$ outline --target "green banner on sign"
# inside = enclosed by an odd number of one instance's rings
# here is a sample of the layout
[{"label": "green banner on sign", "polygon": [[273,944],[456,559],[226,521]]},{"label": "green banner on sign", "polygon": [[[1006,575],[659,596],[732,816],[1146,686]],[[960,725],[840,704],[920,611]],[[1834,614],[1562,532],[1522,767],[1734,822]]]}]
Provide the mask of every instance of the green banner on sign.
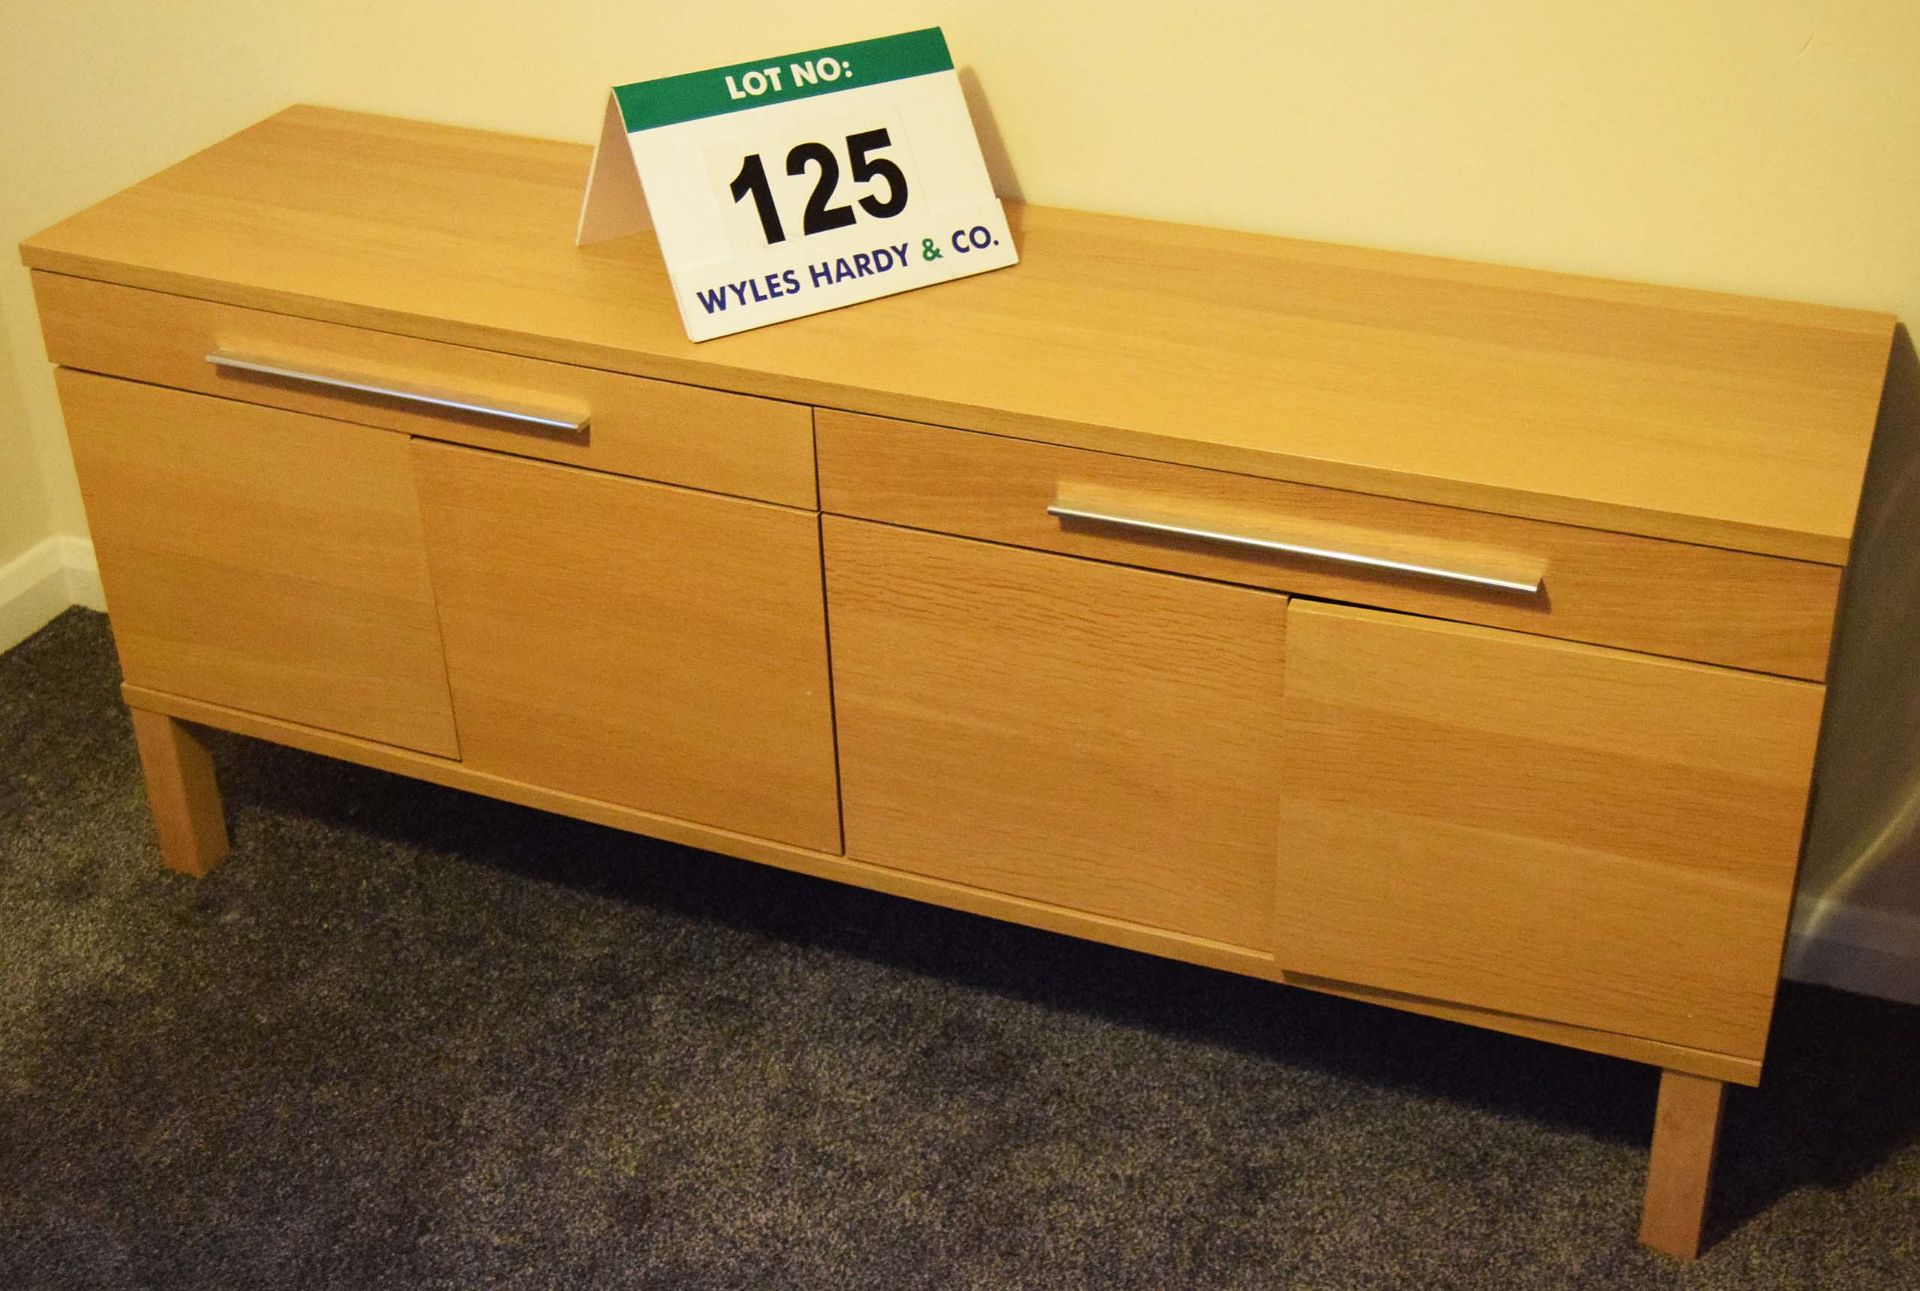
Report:
[{"label": "green banner on sign", "polygon": [[630,133],[849,89],[953,70],[952,60],[941,30],[933,28],[614,87],[624,127]]}]

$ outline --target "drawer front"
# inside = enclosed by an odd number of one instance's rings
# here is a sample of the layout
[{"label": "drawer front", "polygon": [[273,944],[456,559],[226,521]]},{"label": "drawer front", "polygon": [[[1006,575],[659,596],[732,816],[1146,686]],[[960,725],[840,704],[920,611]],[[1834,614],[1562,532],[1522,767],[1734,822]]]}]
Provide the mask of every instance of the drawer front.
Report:
[{"label": "drawer front", "polygon": [[59,388],[125,679],[139,686],[449,757],[458,753],[406,437],[391,432],[63,370]]},{"label": "drawer front", "polygon": [[[816,505],[810,408],[52,274],[33,277],[49,353],[54,362],[66,366],[600,470],[801,507]],[[255,366],[434,399],[358,392],[338,385],[210,363],[217,354]],[[585,419],[584,431],[542,424]],[[465,410],[448,404],[472,405],[496,412]]]},{"label": "drawer front", "polygon": [[1757,1059],[1764,1048],[1794,881],[1824,688],[1816,685],[1441,622],[1294,600],[1290,605],[1281,769],[1284,791],[1276,901],[1276,958],[1285,971]]},{"label": "drawer front", "polygon": [[1277,812],[1279,708],[1286,598],[1268,593],[827,517],[824,530],[848,856],[1018,898],[1263,952],[1269,947]]},{"label": "drawer front", "polygon": [[464,761],[476,769],[569,793],[828,852],[839,851],[839,823],[817,518],[815,514],[416,440],[414,456]]},{"label": "drawer front", "polygon": [[[1430,505],[974,433],[822,410],[817,416],[821,506],[834,513],[1556,637],[1811,679],[1823,679],[1840,583],[1836,567]],[[1521,584],[1541,579],[1539,594],[1450,578],[1446,574]],[[1355,556],[1430,570],[1423,574],[1337,558]],[[1048,512],[1054,506],[1111,520],[1061,518]],[[1274,544],[1312,548],[1319,556],[1274,550]],[[1181,536],[1182,528],[1214,537]]]}]

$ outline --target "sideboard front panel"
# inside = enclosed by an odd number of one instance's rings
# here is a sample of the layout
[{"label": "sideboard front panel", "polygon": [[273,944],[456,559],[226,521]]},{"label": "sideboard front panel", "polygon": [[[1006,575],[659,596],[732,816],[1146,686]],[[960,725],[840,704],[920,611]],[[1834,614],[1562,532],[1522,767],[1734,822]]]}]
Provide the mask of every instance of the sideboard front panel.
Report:
[{"label": "sideboard front panel", "polygon": [[417,440],[414,454],[463,752],[469,766],[536,785],[828,852],[839,851],[840,836],[816,514]]},{"label": "sideboard front panel", "polygon": [[388,431],[63,370],[59,387],[125,678],[134,685],[444,756],[458,754],[406,437]]},{"label": "sideboard front panel", "polygon": [[[34,284],[50,357],[65,366],[372,425],[420,436],[810,509],[816,501],[811,409],[804,406],[311,319],[56,274],[35,273]],[[559,429],[490,413],[488,407],[587,421],[584,430]],[[236,358],[278,370],[276,375],[227,365]]]},{"label": "sideboard front panel", "polygon": [[1268,950],[1277,829],[1279,712],[1286,601],[1275,594],[830,517],[824,525],[848,856],[991,891],[1241,947]]},{"label": "sideboard front panel", "polygon": [[1399,615],[1294,600],[1290,606],[1283,753],[1285,793],[1277,902],[1277,953],[1283,970],[1757,1059],[1764,1047],[1792,890],[1822,695],[1821,686]]},{"label": "sideboard front panel", "polygon": [[[945,428],[823,410],[816,418],[822,509],[838,514],[1458,621],[1817,680],[1823,678],[1841,579],[1836,567],[1331,489]],[[1066,504],[1425,565],[1491,573],[1545,573],[1539,594],[1473,587],[1338,559],[1287,554],[1057,517],[1049,509]]]}]

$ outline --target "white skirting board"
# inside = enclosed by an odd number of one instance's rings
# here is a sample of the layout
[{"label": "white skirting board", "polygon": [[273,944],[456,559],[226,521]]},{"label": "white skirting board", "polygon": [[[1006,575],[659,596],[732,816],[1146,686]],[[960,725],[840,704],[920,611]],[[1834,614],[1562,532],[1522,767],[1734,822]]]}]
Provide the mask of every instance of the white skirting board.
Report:
[{"label": "white skirting board", "polygon": [[[1920,1005],[1920,915],[1856,906],[1828,897],[1803,896],[1797,905],[1786,952],[1785,973],[1791,978]],[[0,651],[13,648],[72,605],[105,611],[105,604],[92,543],[79,537],[59,535],[46,538],[0,568]]]},{"label": "white skirting board", "polygon": [[1850,904],[1834,898],[1803,898],[1797,902],[1783,972],[1790,978],[1912,1004],[1920,1004],[1920,914]]},{"label": "white skirting board", "polygon": [[106,609],[92,544],[87,539],[57,534],[44,539],[0,567],[0,650],[11,649],[72,605],[80,605],[100,611]]}]

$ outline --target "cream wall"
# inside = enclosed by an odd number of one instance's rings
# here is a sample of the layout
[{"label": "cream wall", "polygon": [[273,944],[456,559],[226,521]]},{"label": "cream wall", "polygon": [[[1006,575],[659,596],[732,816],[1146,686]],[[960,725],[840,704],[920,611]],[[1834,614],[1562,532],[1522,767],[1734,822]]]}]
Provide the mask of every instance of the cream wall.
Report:
[{"label": "cream wall", "polygon": [[[0,0],[0,237],[8,243],[289,101],[309,101],[589,141],[606,84],[933,23],[943,26],[975,94],[992,159],[1011,192],[1034,201],[1655,281],[1877,308],[1920,320],[1920,5],[1913,0],[1454,0],[1249,0],[1181,8],[1132,0],[1081,6],[998,0],[946,4],[827,0],[813,4],[451,0],[263,4],[87,0],[60,4]],[[22,271],[9,262],[0,280],[0,563],[44,534],[85,530]],[[1920,928],[1920,846],[1879,832],[1886,856],[1872,891],[1897,928]]]},{"label": "cream wall", "polygon": [[19,355],[31,352],[33,345],[10,335],[11,310],[0,316],[0,344],[6,351],[0,358],[0,566],[56,530],[48,501],[50,483],[25,431],[28,416],[13,369]]},{"label": "cream wall", "polygon": [[0,567],[48,535],[85,533],[85,522],[26,279],[15,248],[30,233],[280,106],[285,72],[275,64],[276,36],[253,6],[216,0],[148,4],[74,0],[60,4],[0,0],[0,242],[5,249],[0,285],[0,545]]},{"label": "cream wall", "polygon": [[781,50],[937,22],[977,81],[1023,196],[1032,201],[1663,282],[1883,308],[1920,318],[1920,195],[1913,155],[1920,138],[1920,5],[1910,0],[1452,0],[1245,0],[1180,9],[1132,0],[1096,5],[1041,5],[1027,0],[789,5],[722,0],[668,9],[652,24],[626,4],[555,4],[535,23],[528,7],[489,0],[404,0],[339,7],[307,32],[300,93],[331,103],[588,141],[597,122],[598,86]]}]

